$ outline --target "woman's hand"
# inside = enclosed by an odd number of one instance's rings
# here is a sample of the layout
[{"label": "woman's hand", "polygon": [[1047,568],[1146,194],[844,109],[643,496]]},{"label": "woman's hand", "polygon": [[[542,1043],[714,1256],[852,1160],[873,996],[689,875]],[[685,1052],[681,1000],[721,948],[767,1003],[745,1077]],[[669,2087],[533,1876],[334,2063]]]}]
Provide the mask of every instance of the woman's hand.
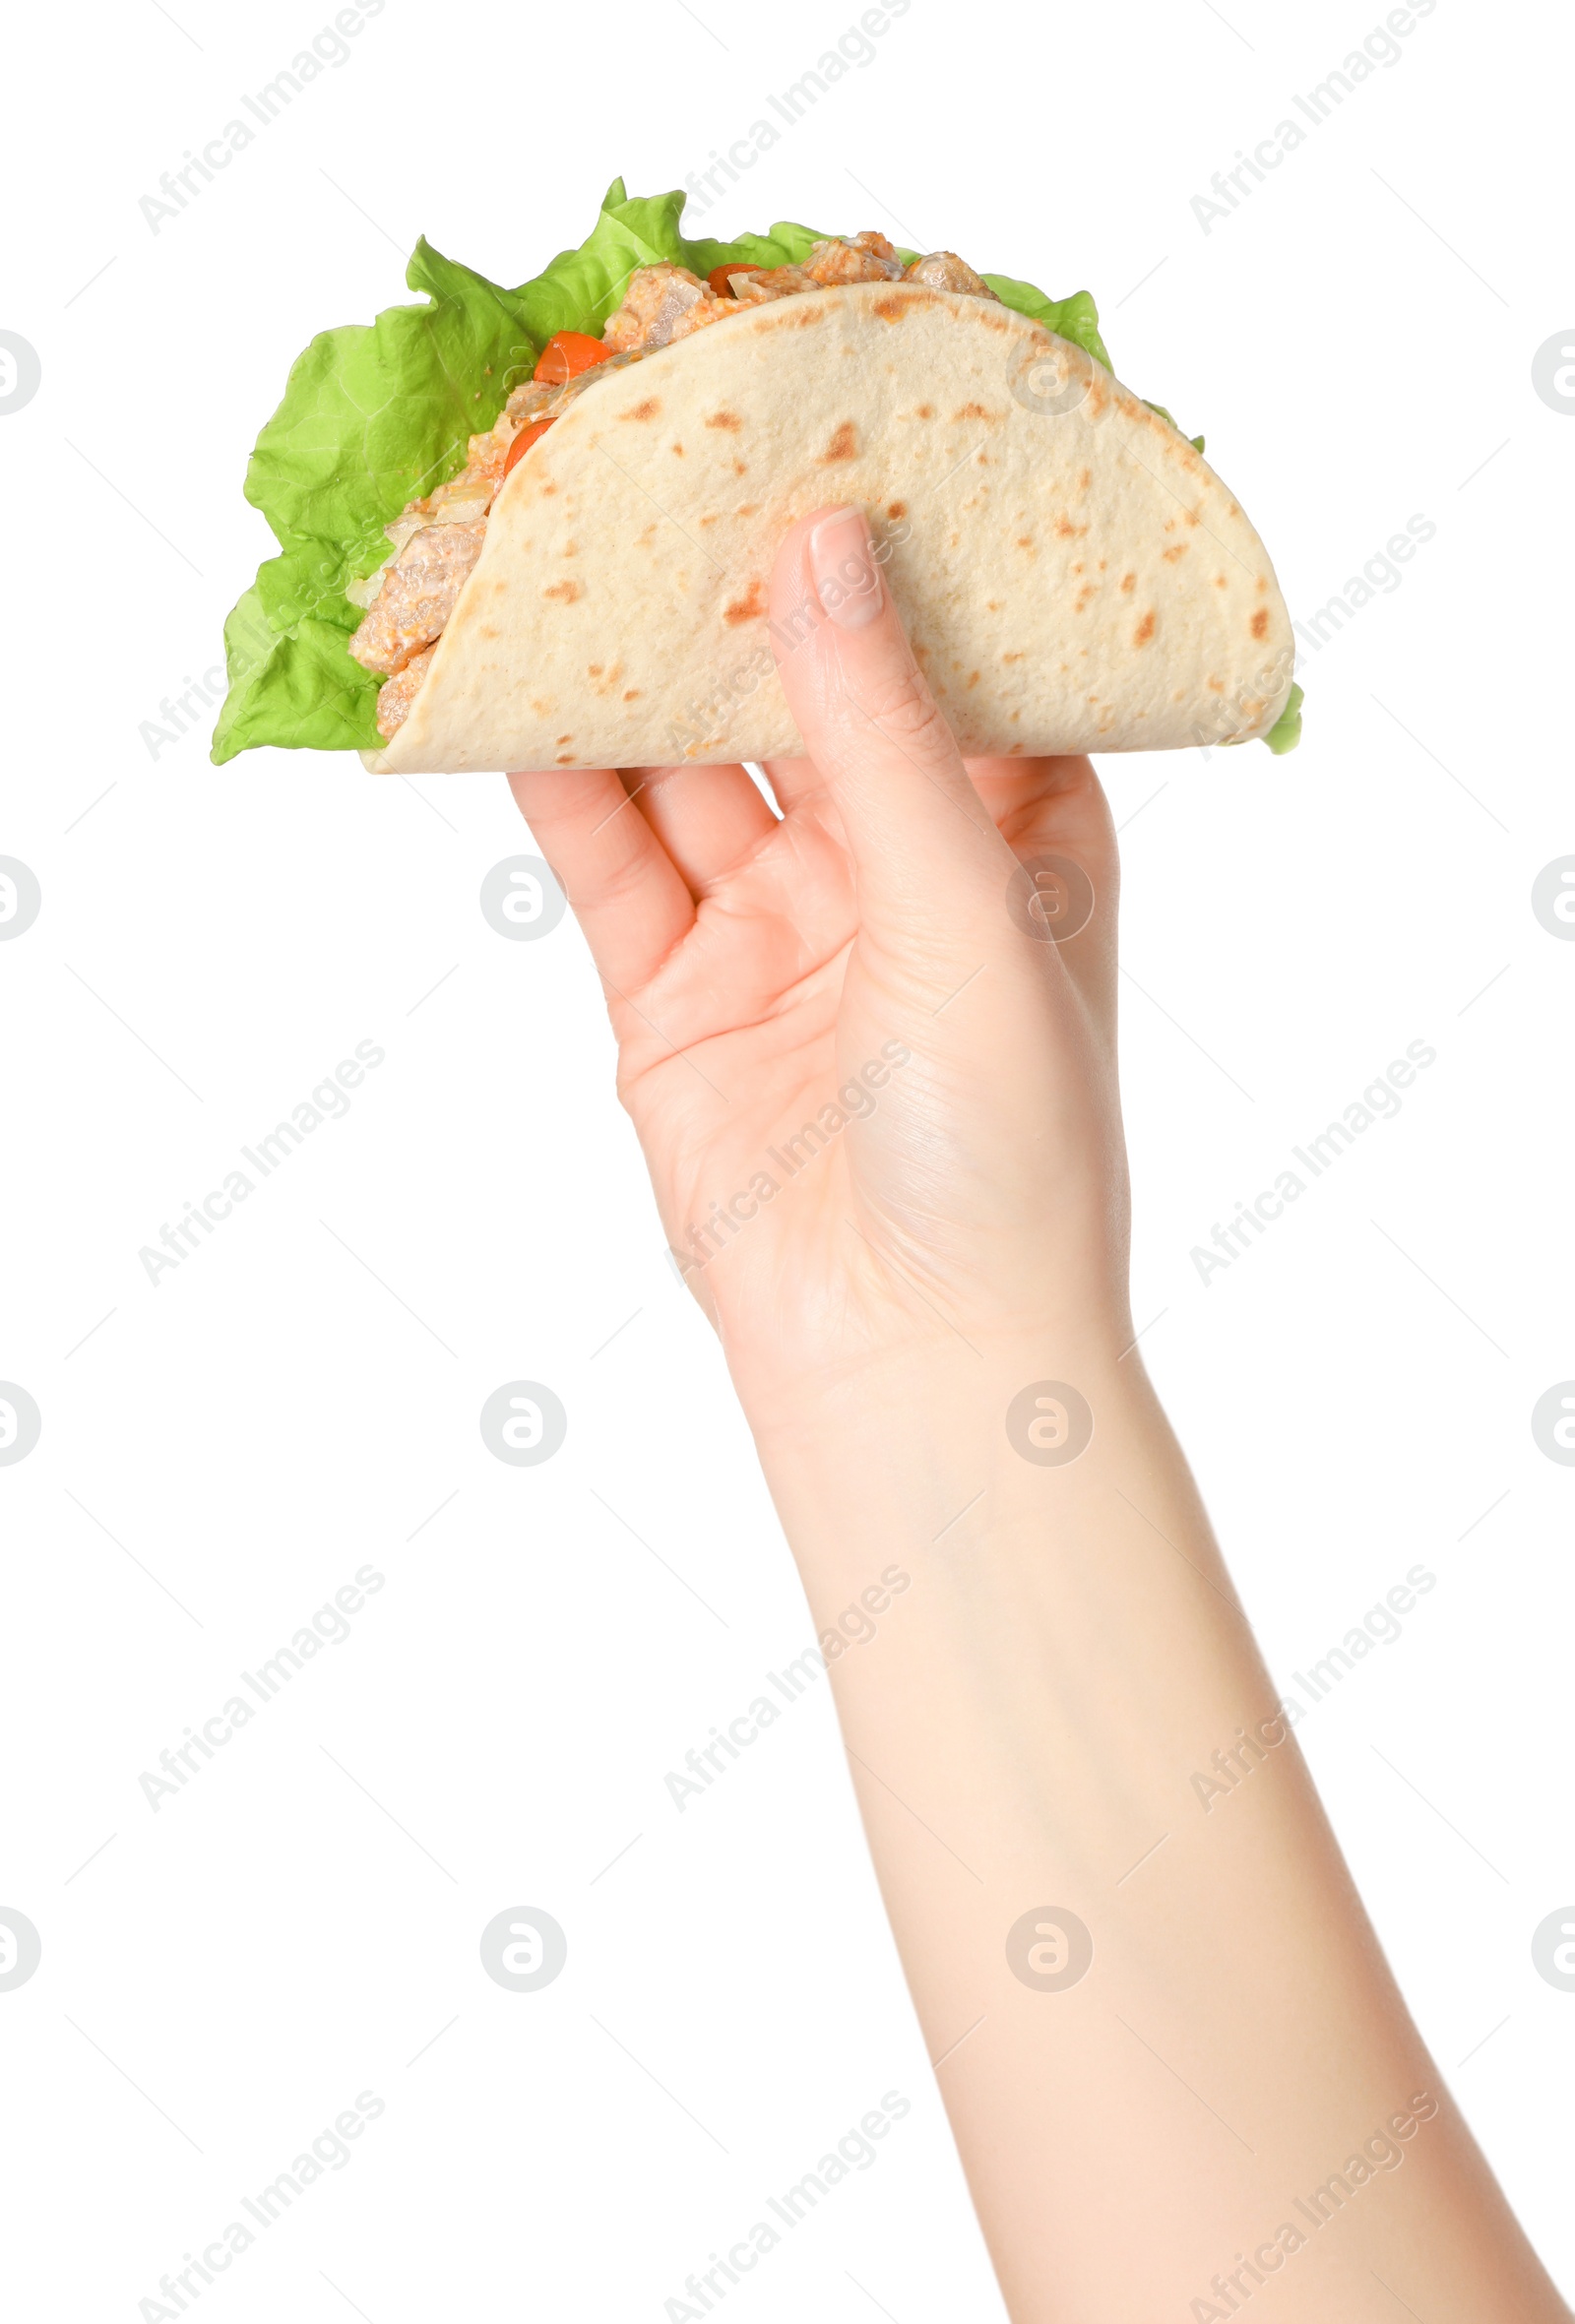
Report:
[{"label": "woman's hand", "polygon": [[[770,766],[780,823],[739,766],[510,779],[583,923],[608,991],[625,1098],[645,1147],[670,1243],[721,1333],[812,1609],[886,1906],[1014,2324],[1125,2324],[1231,2314],[1284,2270],[1268,2298],[1282,2324],[1378,2315],[1381,2295],[1437,2324],[1565,2318],[1409,2020],[1343,1866],[1175,1444],[1129,1343],[1125,1180],[1114,1064],[1114,838],[1087,761],[964,763],[912,656],[856,511],[796,525],[776,564],[771,615],[785,691],[810,756]],[[1045,1415],[1084,1407],[1075,1442]]]},{"label": "woman's hand", "polygon": [[785,693],[810,755],[768,765],[780,821],[740,765],[513,775],[512,790],[578,914],[603,981],[619,1045],[619,1090],[640,1134],[671,1249],[713,1322],[756,1424],[859,1365],[932,1343],[1043,1341],[1047,1322],[1125,1346],[1126,1185],[1114,1067],[1116,853],[1107,806],[1087,759],[963,761],[910,649],[860,512],[845,508],[804,519],[784,539],[772,581],[771,627]]}]

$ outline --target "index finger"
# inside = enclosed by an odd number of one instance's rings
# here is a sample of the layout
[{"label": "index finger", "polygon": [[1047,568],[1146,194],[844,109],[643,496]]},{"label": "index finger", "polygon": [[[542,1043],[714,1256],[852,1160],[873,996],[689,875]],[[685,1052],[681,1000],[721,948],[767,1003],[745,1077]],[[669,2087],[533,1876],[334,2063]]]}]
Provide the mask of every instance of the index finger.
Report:
[{"label": "index finger", "polygon": [[597,966],[615,991],[640,990],[694,924],[695,906],[689,889],[615,769],[510,773],[507,779],[515,800],[531,827],[585,934]]}]

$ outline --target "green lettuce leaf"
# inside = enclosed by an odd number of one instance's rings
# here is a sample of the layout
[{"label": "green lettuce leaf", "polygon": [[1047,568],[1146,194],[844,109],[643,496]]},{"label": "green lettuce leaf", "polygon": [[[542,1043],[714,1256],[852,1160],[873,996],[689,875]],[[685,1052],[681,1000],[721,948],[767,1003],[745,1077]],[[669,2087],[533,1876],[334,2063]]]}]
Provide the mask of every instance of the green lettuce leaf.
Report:
[{"label": "green lettuce leaf", "polygon": [[1304,699],[1303,688],[1293,682],[1285,708],[1275,725],[1263,738],[1270,750],[1276,755],[1285,755],[1295,748],[1300,739],[1302,722],[1301,708]]},{"label": "green lettuce leaf", "polygon": [[[224,625],[229,687],[213,739],[215,764],[257,746],[334,750],[379,747],[375,714],[380,677],[362,670],[346,650],[362,614],[344,595],[346,582],[370,574],[389,553],[385,529],[412,498],[428,493],[466,466],[468,436],[490,429],[513,387],[531,374],[543,345],[560,329],[599,334],[634,269],[667,259],[703,275],[725,262],[772,266],[802,262],[820,231],[791,221],[727,241],[684,238],[679,229],[684,193],[630,198],[619,178],[609,187],[591,236],[579,249],[561,252],[535,280],[507,290],[419,241],[407,271],[407,285],[425,299],[318,336],[292,367],[281,405],[258,438],[245,478],[246,497],[263,513],[280,546]],[[1081,290],[1058,302],[1010,277],[984,277],[1000,298],[1109,366],[1092,295]]]}]

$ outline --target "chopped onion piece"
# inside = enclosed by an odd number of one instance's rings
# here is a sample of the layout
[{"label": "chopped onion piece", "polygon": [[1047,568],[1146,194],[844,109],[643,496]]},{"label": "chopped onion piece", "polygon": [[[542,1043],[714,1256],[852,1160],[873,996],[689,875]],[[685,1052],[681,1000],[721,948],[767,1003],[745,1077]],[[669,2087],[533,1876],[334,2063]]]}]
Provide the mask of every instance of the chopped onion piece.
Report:
[{"label": "chopped onion piece", "polygon": [[387,573],[394,560],[392,555],[371,573],[363,578],[353,579],[346,584],[345,593],[349,601],[363,609],[370,609],[382,592]]},{"label": "chopped onion piece", "polygon": [[431,497],[434,505],[429,522],[471,522],[486,514],[493,494],[493,484],[488,478],[478,478],[440,487]]}]

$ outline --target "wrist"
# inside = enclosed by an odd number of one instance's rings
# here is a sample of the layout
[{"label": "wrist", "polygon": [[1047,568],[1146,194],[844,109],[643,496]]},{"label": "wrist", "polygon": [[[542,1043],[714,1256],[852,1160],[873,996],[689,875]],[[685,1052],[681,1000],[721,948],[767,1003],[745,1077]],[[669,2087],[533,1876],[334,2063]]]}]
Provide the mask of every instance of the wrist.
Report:
[{"label": "wrist", "polygon": [[1094,1492],[1103,1498],[1119,1476],[1136,1498],[1159,1464],[1169,1470],[1175,1449],[1127,1326],[1112,1319],[1076,1331],[1058,1329],[994,1341],[911,1343],[785,1390],[752,1382],[739,1386],[763,1467],[793,1551],[805,1573],[830,1565],[841,1579],[891,1542],[916,1553],[937,1540],[956,1546],[985,1530],[997,1537],[1066,1521]]}]

